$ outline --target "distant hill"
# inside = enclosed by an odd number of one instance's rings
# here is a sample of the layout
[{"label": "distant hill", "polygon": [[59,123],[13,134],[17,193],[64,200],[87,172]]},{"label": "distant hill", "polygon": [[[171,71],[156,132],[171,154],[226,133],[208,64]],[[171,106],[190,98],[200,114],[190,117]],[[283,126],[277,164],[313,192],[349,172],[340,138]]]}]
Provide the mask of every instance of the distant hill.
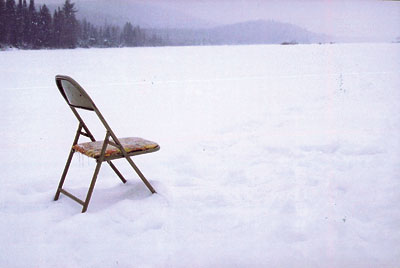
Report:
[{"label": "distant hill", "polygon": [[234,24],[201,29],[153,29],[148,31],[157,35],[168,42],[172,45],[206,45],[252,44],[278,44],[285,43],[289,44],[298,43],[310,43],[327,42],[329,38],[327,35],[313,33],[302,28],[291,24],[269,21],[258,20],[256,21],[250,21]]},{"label": "distant hill", "polygon": [[259,44],[282,43],[302,43],[323,42],[326,36],[316,34],[297,26],[291,24],[276,22],[271,20],[269,21],[258,20],[256,21],[252,21],[217,27],[210,30],[210,35],[216,42],[230,44],[230,43],[237,44]]},{"label": "distant hill", "polygon": [[270,20],[266,21],[262,20],[250,21],[227,25],[217,25],[211,22],[202,20],[173,9],[163,8],[145,3],[136,3],[123,0],[88,0],[84,1],[76,0],[76,7],[78,11],[77,16],[79,20],[85,18],[90,22],[96,25],[101,26],[107,24],[117,25],[121,26],[127,22],[138,25],[150,35],[155,35],[162,38],[165,45],[211,45],[234,44],[269,44],[292,43],[305,43],[328,42],[329,37],[325,35],[313,33],[305,29],[291,24],[278,22]]}]

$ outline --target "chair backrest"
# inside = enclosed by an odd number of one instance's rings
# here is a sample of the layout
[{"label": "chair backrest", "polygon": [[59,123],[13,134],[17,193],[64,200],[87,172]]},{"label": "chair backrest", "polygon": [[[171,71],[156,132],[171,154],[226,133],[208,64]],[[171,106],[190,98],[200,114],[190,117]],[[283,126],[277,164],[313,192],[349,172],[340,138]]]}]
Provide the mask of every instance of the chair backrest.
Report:
[{"label": "chair backrest", "polygon": [[59,90],[62,95],[68,104],[69,105],[75,108],[79,108],[88,110],[93,111],[96,109],[94,103],[89,96],[85,91],[75,80],[70,77],[62,75],[57,75],[55,79],[56,79],[56,83]]},{"label": "chair backrest", "polygon": [[118,139],[110,127],[101,113],[92,100],[86,92],[75,80],[68,76],[62,75],[57,75],[55,79],[58,88],[61,94],[64,98],[74,114],[86,132],[87,136],[93,141],[95,141],[94,137],[75,108],[79,108],[95,112],[103,125],[107,131],[113,139],[118,145],[121,145]]}]

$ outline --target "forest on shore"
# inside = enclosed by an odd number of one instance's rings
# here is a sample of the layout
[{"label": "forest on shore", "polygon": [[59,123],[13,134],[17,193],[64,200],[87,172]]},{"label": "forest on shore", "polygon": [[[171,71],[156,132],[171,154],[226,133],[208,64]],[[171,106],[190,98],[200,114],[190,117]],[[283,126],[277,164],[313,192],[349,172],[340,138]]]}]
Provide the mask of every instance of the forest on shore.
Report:
[{"label": "forest on shore", "polygon": [[24,0],[18,0],[17,4],[15,0],[0,0],[0,47],[13,47],[25,49],[57,48],[96,47],[123,47],[146,46],[158,46],[163,44],[162,40],[154,34],[148,35],[145,30],[128,22],[122,26],[106,24],[102,26],[95,25],[85,19],[79,20],[75,17],[78,11],[70,0],[66,0],[63,6],[56,8],[52,14],[46,4],[36,7],[33,0],[29,0],[29,4]]}]

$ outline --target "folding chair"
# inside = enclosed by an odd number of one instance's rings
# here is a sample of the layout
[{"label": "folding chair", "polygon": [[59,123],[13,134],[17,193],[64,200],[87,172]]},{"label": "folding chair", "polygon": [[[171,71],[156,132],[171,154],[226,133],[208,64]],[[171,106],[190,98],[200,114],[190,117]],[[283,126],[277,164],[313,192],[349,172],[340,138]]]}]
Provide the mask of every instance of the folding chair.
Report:
[{"label": "folding chair", "polygon": [[[100,168],[103,162],[107,162],[124,184],[127,181],[111,161],[120,158],[125,158],[151,192],[152,193],[156,192],[136,165],[132,160],[131,156],[149,153],[157,151],[161,148],[157,143],[140,138],[133,137],[129,138],[118,138],[114,133],[92,100],[82,87],[74,80],[68,76],[58,75],[55,77],[57,87],[79,122],[78,128],[62,175],[55,195],[54,200],[58,200],[61,193],[69,197],[83,206],[82,213],[86,212],[90,201]],[[62,188],[74,154],[75,152],[79,152],[87,156],[95,159],[97,163],[85,201],[78,198],[69,192]],[[96,141],[94,137],[78,112],[77,108],[95,112],[102,124],[105,128],[106,134],[103,141]],[[77,144],[81,135],[89,138],[92,142]]]}]

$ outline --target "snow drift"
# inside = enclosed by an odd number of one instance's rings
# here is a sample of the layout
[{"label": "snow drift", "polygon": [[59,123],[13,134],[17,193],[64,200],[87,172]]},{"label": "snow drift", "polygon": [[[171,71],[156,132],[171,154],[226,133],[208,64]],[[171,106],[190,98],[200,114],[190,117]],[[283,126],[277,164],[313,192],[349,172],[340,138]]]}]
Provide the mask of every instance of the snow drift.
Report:
[{"label": "snow drift", "polygon": [[[0,267],[196,267],[396,267],[400,260],[400,196],[399,192],[400,156],[400,44],[353,44],[335,45],[185,47],[33,51],[9,51],[0,53],[1,106],[0,233]],[[118,136],[138,136],[158,142],[162,148],[158,153],[133,158],[159,193],[152,195],[123,161],[115,163],[129,180],[124,186],[107,166],[103,166],[87,213],[81,214],[79,205],[64,196],[57,203],[52,200],[72,142],[77,123],[55,86],[55,74],[69,75],[77,80],[91,96]],[[85,195],[95,163],[91,159],[81,156],[74,159],[65,186],[77,195]],[[105,134],[100,131],[95,136],[100,140]]]}]

